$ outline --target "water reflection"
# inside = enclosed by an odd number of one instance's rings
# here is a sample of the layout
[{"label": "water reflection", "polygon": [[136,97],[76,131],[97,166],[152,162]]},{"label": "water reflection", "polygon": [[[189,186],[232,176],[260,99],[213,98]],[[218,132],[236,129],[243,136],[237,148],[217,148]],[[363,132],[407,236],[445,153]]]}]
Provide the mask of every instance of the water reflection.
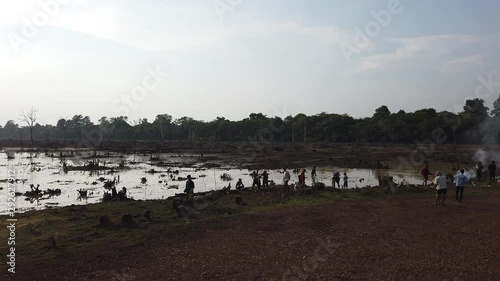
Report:
[{"label": "water reflection", "polygon": [[[108,158],[99,157],[99,166],[105,165],[107,169],[75,170],[63,169],[63,163],[70,167],[79,167],[92,161],[92,155],[85,153],[54,152],[42,154],[38,153],[0,153],[0,187],[4,188],[0,193],[0,211],[6,210],[8,169],[15,169],[18,181],[16,185],[17,192],[24,193],[30,190],[30,184],[39,185],[42,191],[61,189],[59,194],[45,194],[39,198],[28,198],[21,196],[17,198],[17,206],[20,211],[31,209],[42,209],[51,206],[65,206],[75,204],[80,205],[100,202],[105,191],[106,182],[114,182],[117,189],[127,188],[129,197],[142,200],[163,199],[183,191],[186,177],[191,174],[195,183],[195,191],[200,192],[227,187],[230,183],[233,188],[240,177],[246,187],[252,184],[251,171],[233,167],[225,168],[203,168],[194,156],[164,154],[158,155],[160,160],[150,161],[151,155],[112,155]],[[316,181],[331,185],[333,172],[347,173],[349,180],[348,184],[350,188],[378,185],[378,177],[392,176],[396,182],[406,181],[411,184],[421,183],[419,172],[414,170],[360,169],[349,169],[325,166],[316,168]],[[282,170],[268,170],[269,180],[281,185],[283,177]],[[310,174],[313,167],[299,167],[307,170],[306,184],[311,185],[313,180]],[[298,174],[292,173],[291,183],[298,182]],[[85,197],[79,191],[88,192]]]}]

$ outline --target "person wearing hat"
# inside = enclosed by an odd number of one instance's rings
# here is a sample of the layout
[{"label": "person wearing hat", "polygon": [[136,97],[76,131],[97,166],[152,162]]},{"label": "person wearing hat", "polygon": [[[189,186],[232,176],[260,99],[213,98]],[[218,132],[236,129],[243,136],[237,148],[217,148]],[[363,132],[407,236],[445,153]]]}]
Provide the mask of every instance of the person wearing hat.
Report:
[{"label": "person wearing hat", "polygon": [[435,202],[434,204],[439,205],[439,204],[444,206],[447,192],[447,185],[446,178],[442,173],[438,171],[435,175],[434,184],[437,191]]},{"label": "person wearing hat", "polygon": [[195,184],[194,183],[192,180],[190,175],[188,175],[187,178],[186,187],[184,191],[188,196],[192,196],[194,193]]}]

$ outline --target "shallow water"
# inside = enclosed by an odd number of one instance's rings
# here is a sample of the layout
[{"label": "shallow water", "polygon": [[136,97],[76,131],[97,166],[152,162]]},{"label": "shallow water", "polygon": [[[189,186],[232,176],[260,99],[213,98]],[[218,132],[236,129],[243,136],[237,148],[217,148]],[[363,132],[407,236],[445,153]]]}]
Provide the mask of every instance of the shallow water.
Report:
[{"label": "shallow water", "polygon": [[[184,191],[185,180],[177,181],[177,177],[186,177],[190,175],[195,178],[195,192],[200,192],[224,188],[230,183],[233,190],[239,177],[246,186],[251,186],[252,180],[250,175],[251,171],[236,167],[214,168],[206,169],[196,163],[196,155],[183,155],[163,154],[159,155],[164,166],[158,167],[156,162],[149,161],[151,155],[112,155],[108,158],[99,158],[100,164],[115,170],[91,171],[63,171],[61,159],[44,154],[15,153],[14,159],[7,159],[7,153],[0,153],[0,188],[0,214],[7,214],[7,192],[9,171],[15,171],[16,179],[25,180],[15,184],[17,192],[24,193],[30,190],[30,184],[39,185],[41,190],[54,189],[61,189],[61,194],[56,196],[45,195],[37,199],[30,199],[24,196],[16,196],[16,210],[21,213],[30,210],[40,210],[49,207],[56,207],[96,203],[101,201],[104,193],[110,191],[103,188],[104,184],[99,178],[111,181],[119,177],[118,190],[126,186],[128,196],[137,200],[163,199]],[[365,169],[349,169],[324,166],[317,168],[317,180],[331,187],[331,179],[333,171],[346,172],[349,178],[349,188],[372,186],[378,185],[378,176],[388,175],[393,177],[398,184],[403,180],[411,184],[421,183],[421,177],[417,168],[411,169],[393,169],[389,170]],[[90,160],[87,155],[74,155],[65,157],[69,166],[79,166]],[[269,179],[278,184],[282,183],[283,174],[277,170],[269,170]],[[307,171],[306,185],[311,185],[312,181],[310,174],[312,167],[304,167]],[[88,198],[79,198],[78,189],[88,190],[89,194]],[[229,174],[232,178],[229,182],[221,179],[222,174]],[[298,174],[291,173],[291,183],[298,181]],[[121,162],[125,163],[127,169],[118,169]],[[152,174],[146,172],[152,169],[159,173]],[[168,173],[169,167],[171,172],[177,170],[178,174]],[[143,177],[147,179],[146,183],[140,182]],[[178,189],[171,188],[178,185]]]}]

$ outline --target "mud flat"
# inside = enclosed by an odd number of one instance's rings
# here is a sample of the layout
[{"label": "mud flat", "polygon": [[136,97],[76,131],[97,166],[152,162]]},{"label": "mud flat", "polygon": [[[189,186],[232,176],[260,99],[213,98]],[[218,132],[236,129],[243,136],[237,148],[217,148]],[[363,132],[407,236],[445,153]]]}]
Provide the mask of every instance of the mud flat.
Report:
[{"label": "mud flat", "polygon": [[[70,141],[45,142],[39,141],[37,150],[41,152],[60,153],[84,151],[102,151],[101,155],[111,156],[110,152],[115,152],[113,157],[118,157],[122,154],[139,154],[152,155],[156,153],[164,153],[197,155],[197,162],[207,162],[207,166],[226,163],[241,166],[239,167],[254,169],[258,167],[272,169],[281,168],[285,165],[303,164],[314,165],[333,165],[341,167],[358,168],[370,168],[377,167],[380,162],[393,162],[393,166],[408,163],[420,163],[427,161],[472,164],[475,160],[474,155],[481,151],[498,154],[500,153],[500,145],[467,145],[437,144],[430,142],[409,145],[395,144],[351,144],[343,143],[337,144],[315,143],[272,143],[250,142],[198,142],[166,141],[162,142],[144,141],[104,141],[97,147],[90,147],[82,146],[82,142]],[[0,147],[7,149],[21,150],[17,142],[0,141]],[[227,155],[216,164],[212,159],[206,157],[210,155]]]},{"label": "mud flat", "polygon": [[[425,160],[431,165],[431,171],[451,172],[453,167],[465,167],[472,173],[477,156],[488,160],[497,155],[498,146],[466,146],[446,145],[424,148],[407,145],[321,144],[270,144],[263,146],[247,143],[169,142],[162,143],[165,153],[160,149],[150,150],[151,141],[140,145],[130,146],[131,154],[118,150],[93,150],[67,147],[55,149],[43,148],[31,152],[17,148],[3,148],[3,152],[13,151],[9,160],[6,153],[0,153],[0,190],[6,188],[7,169],[16,169],[19,181],[17,192],[23,194],[28,191],[31,184],[40,185],[42,190],[53,189],[61,189],[61,194],[30,198],[19,196],[18,201],[18,211],[40,210],[48,207],[91,204],[100,202],[106,190],[102,183],[116,180],[118,189],[126,187],[131,198],[144,200],[163,199],[183,191],[184,179],[189,175],[195,177],[196,191],[207,191],[220,189],[230,185],[234,188],[238,179],[242,178],[245,186],[251,186],[252,182],[250,173],[256,170],[269,172],[271,180],[278,184],[282,182],[282,169],[286,166],[291,171],[307,170],[306,184],[311,185],[310,171],[316,165],[318,174],[317,180],[331,186],[331,176],[334,171],[346,172],[349,177],[349,188],[356,188],[379,185],[378,177],[392,176],[398,184],[404,183],[415,184],[421,183],[420,170]],[[3,204],[7,202],[5,192],[0,192],[0,214],[6,210]],[[86,190],[92,195],[85,198],[80,198],[78,190]],[[94,161],[101,163],[96,167],[86,167],[87,163]],[[220,177],[228,173],[232,179],[226,180]],[[292,182],[297,181],[297,174],[292,172]],[[63,169],[63,162],[73,168]],[[418,153],[423,153],[425,157],[417,158]],[[124,142],[116,146],[130,144]]]}]

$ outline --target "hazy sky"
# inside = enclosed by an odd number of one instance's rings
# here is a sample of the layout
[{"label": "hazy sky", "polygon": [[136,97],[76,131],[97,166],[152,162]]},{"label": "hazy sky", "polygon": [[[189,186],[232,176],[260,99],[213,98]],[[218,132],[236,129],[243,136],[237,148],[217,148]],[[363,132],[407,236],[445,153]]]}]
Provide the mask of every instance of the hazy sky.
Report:
[{"label": "hazy sky", "polygon": [[[313,114],[321,112],[346,113],[356,117],[371,116],[376,108],[385,103],[392,112],[401,109],[408,111],[429,107],[441,110],[458,111],[467,97],[475,97],[475,89],[481,85],[478,78],[500,80],[500,30],[500,2],[496,0],[470,1],[466,0],[238,0],[95,0],[5,0],[0,2],[0,126],[10,119],[17,119],[22,108],[37,107],[41,124],[54,123],[60,118],[70,118],[76,114],[89,115],[94,123],[102,116],[128,115],[132,121],[142,117],[152,121],[157,114],[168,113],[176,118],[187,116],[209,121],[220,115],[233,120],[244,118],[252,112],[261,112],[270,116],[283,116],[300,113]],[[485,98],[490,106],[500,92],[500,83],[480,89],[480,97]]]}]

